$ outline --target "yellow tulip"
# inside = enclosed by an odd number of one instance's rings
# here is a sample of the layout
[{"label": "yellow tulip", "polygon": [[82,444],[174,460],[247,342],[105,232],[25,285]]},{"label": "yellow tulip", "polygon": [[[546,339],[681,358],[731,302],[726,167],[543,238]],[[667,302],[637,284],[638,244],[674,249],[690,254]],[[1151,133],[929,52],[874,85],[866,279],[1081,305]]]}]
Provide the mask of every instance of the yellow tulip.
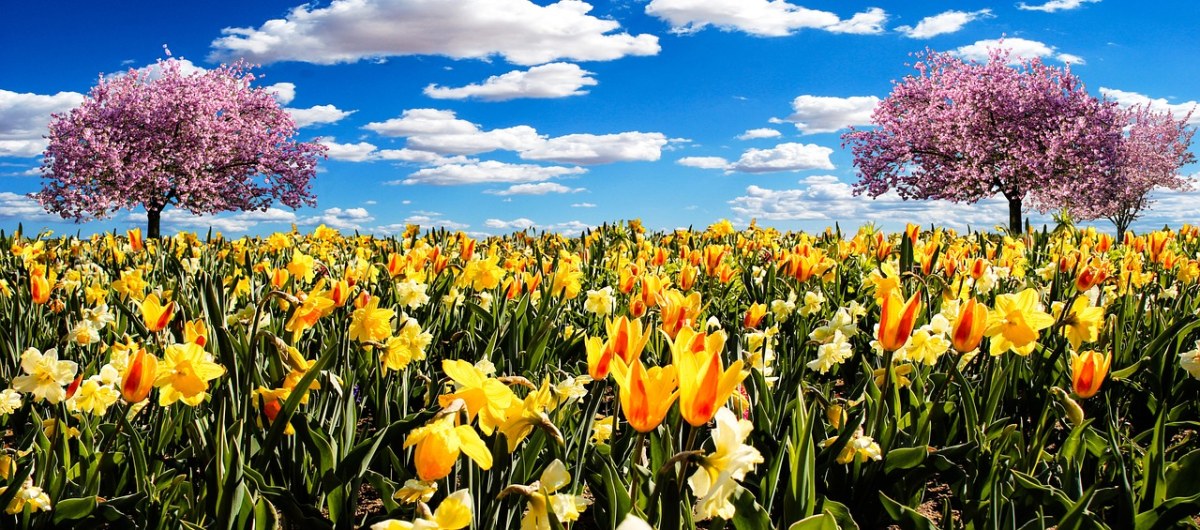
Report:
[{"label": "yellow tulip", "polygon": [[137,352],[132,353],[125,371],[122,375],[121,393],[126,402],[132,404],[141,402],[147,398],[156,380],[158,360],[154,355],[147,353],[144,348],[138,348]]},{"label": "yellow tulip", "polygon": [[1072,385],[1075,395],[1085,399],[1093,396],[1097,393],[1109,370],[1111,363],[1111,353],[1106,353],[1102,358],[1097,351],[1088,350],[1080,354],[1071,353],[1071,365]]},{"label": "yellow tulip", "polygon": [[981,304],[978,304],[974,298],[970,298],[960,310],[958,316],[953,325],[951,333],[952,344],[959,353],[968,353],[977,349],[987,325],[987,308]]},{"label": "yellow tulip", "polygon": [[724,370],[721,356],[727,337],[721,330],[712,334],[694,331],[689,325],[682,328],[670,344],[674,366],[679,377],[681,416],[692,425],[698,427],[707,424],[749,372],[742,371],[743,361],[738,360]]},{"label": "yellow tulip", "polygon": [[626,419],[635,430],[642,433],[649,433],[658,427],[679,395],[676,366],[672,365],[665,367],[655,366],[646,371],[639,358],[635,358],[630,365],[618,358],[612,363],[612,373],[618,385],[622,411]]},{"label": "yellow tulip", "polygon": [[905,302],[899,293],[893,291],[883,300],[877,334],[877,339],[884,351],[894,351],[903,347],[911,334],[921,305],[920,292],[915,293]]},{"label": "yellow tulip", "polygon": [[174,313],[175,305],[172,301],[163,306],[157,294],[152,293],[143,300],[141,306],[141,310],[147,329],[151,332],[156,333],[166,328],[170,321]]}]

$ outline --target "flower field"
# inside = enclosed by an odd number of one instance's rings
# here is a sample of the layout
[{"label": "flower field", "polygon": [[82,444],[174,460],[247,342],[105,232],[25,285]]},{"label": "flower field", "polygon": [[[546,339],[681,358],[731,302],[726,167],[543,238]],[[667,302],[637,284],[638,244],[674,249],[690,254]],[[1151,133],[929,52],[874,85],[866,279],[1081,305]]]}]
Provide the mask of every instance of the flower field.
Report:
[{"label": "flower field", "polygon": [[721,222],[702,230],[648,233],[635,221],[604,226],[577,237],[522,232],[478,241],[458,232],[410,230],[397,238],[347,235],[328,228],[232,240],[216,235],[143,240],[139,231],[81,239],[0,235],[0,500],[2,528],[141,528],[610,529],[1091,528],[1196,528],[1200,505],[1200,227],[1112,236],[1068,226],[1013,236],[914,226],[891,235],[868,226],[856,232],[788,233]]}]

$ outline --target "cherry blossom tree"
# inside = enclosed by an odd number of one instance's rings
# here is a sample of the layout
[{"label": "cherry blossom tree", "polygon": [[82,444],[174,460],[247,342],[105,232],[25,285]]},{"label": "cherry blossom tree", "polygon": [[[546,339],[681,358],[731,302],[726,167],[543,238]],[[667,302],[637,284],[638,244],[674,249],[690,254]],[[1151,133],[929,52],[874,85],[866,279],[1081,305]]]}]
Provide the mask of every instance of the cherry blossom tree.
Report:
[{"label": "cherry blossom tree", "polygon": [[1126,126],[1118,148],[1117,163],[1108,176],[1093,188],[1080,188],[1071,198],[1067,206],[1072,216],[1079,219],[1105,218],[1113,222],[1120,241],[1130,225],[1150,203],[1149,193],[1156,188],[1186,190],[1192,188],[1192,181],[1179,173],[1180,168],[1197,160],[1189,149],[1196,130],[1187,126],[1191,113],[1178,120],[1169,112],[1156,112],[1147,105],[1138,105],[1126,110]]},{"label": "cherry blossom tree", "polygon": [[147,237],[159,237],[161,212],[170,204],[198,215],[238,210],[265,210],[275,199],[292,208],[316,204],[309,184],[316,171],[317,159],[324,156],[324,145],[295,141],[296,128],[292,119],[263,87],[251,88],[255,77],[243,62],[185,75],[179,60],[169,58],[150,68],[102,78],[79,107],[53,116],[49,125],[49,144],[42,163],[43,188],[32,196],[50,211],[78,221],[107,217],[118,210],[144,207],[148,217]]},{"label": "cherry blossom tree", "polygon": [[843,136],[844,145],[851,146],[859,178],[854,191],[875,197],[894,189],[903,199],[939,199],[971,203],[1000,194],[1008,201],[1010,231],[1021,231],[1023,207],[1031,206],[1043,211],[1057,209],[1079,189],[1092,187],[1112,167],[1120,134],[1120,111],[1115,104],[1100,101],[1089,95],[1070,69],[1047,66],[1037,59],[1010,61],[1010,52],[1002,47],[992,50],[986,63],[962,60],[950,54],[926,51],[913,66],[917,72],[894,84],[892,92],[873,112],[873,129],[851,130]]}]

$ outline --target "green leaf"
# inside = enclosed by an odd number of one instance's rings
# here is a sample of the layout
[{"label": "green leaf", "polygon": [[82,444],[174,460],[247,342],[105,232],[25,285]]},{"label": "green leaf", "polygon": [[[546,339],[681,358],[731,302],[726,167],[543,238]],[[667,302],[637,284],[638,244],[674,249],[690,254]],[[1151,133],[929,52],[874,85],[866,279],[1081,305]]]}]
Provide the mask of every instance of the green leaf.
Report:
[{"label": "green leaf", "polygon": [[755,500],[754,495],[744,488],[740,488],[732,500],[736,510],[732,522],[736,530],[759,530],[771,528],[771,524],[769,516],[766,512]]},{"label": "green leaf", "polygon": [[58,524],[64,521],[68,521],[79,520],[88,517],[96,509],[97,503],[97,497],[91,495],[90,497],[74,498],[61,500],[54,504],[54,510],[52,518],[53,523]]},{"label": "green leaf", "polygon": [[1153,508],[1137,515],[1135,522],[1135,530],[1158,530],[1172,527],[1178,522],[1196,513],[1200,508],[1200,492],[1188,497],[1176,497],[1167,499]]},{"label": "green leaf", "polygon": [[1166,470],[1167,494],[1168,498],[1185,496],[1194,492],[1200,492],[1200,449],[1191,452],[1169,465]]},{"label": "green leaf", "polygon": [[886,474],[896,470],[905,470],[914,468],[920,466],[925,460],[931,448],[925,447],[910,447],[893,449],[886,454],[884,468]]},{"label": "green leaf", "polygon": [[828,512],[808,517],[791,525],[788,530],[840,530],[835,518]]},{"label": "green leaf", "polygon": [[932,521],[912,508],[901,504],[887,496],[884,492],[880,491],[879,496],[884,508],[894,521],[899,522],[907,528],[914,528],[918,530],[934,530],[936,527]]}]

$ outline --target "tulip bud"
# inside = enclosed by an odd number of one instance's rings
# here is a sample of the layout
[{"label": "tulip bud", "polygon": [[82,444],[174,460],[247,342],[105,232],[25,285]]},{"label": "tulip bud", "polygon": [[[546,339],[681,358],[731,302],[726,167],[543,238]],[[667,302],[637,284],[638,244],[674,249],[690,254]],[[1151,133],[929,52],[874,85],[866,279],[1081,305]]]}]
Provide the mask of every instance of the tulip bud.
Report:
[{"label": "tulip bud", "polygon": [[123,398],[130,404],[141,402],[147,398],[153,386],[157,373],[157,358],[143,349],[139,349],[131,355],[127,368],[122,376],[121,394]]}]

